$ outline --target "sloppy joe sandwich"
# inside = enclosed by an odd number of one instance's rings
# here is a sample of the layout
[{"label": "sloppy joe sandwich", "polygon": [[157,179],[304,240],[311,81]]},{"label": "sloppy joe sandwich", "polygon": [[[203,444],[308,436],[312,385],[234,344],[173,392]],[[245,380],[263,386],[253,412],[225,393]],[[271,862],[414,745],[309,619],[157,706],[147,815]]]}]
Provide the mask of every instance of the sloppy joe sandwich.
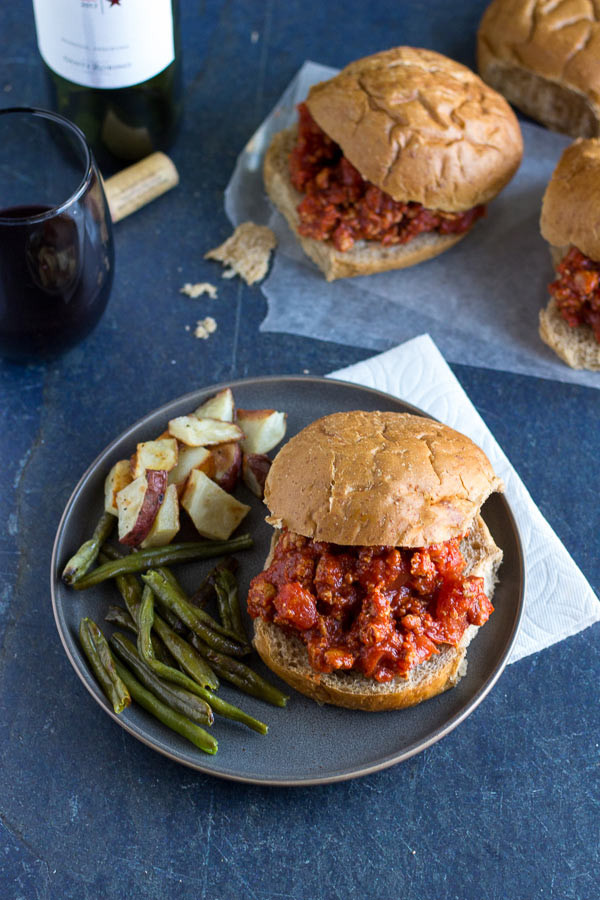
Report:
[{"label": "sloppy joe sandwich", "polygon": [[556,279],[548,286],[551,298],[547,307],[540,312],[540,337],[572,368],[600,369],[600,138],[590,139],[579,139],[564,151],[548,185],[543,200],[540,226],[543,237],[549,242],[556,269]]},{"label": "sloppy joe sandwich", "polygon": [[485,212],[486,205],[512,178],[522,158],[522,138],[516,118],[506,101],[467,68],[433,51],[400,46],[351,63],[335,77],[312,87],[305,102],[299,105],[298,125],[275,135],[264,159],[264,181],[270,198],[286,218],[306,254],[324,271],[327,280],[407,267],[437,255],[457,243]]},{"label": "sloppy joe sandwich", "polygon": [[575,136],[589,137],[600,135],[600,6],[589,0],[569,0],[565,2],[550,2],[546,0],[493,0],[484,13],[478,32],[478,68],[483,80],[499,91],[514,105],[549,128]]},{"label": "sloppy joe sandwich", "polygon": [[503,488],[485,454],[469,438],[433,420],[409,414],[355,411],[324,416],[297,434],[278,452],[266,481],[265,498],[276,533],[265,569],[251,581],[247,609],[254,620],[255,646],[265,663],[291,686],[318,701],[365,710],[396,709],[416,704],[453,686],[465,671],[467,644],[492,613],[492,595],[502,555],[478,511],[490,493]]}]

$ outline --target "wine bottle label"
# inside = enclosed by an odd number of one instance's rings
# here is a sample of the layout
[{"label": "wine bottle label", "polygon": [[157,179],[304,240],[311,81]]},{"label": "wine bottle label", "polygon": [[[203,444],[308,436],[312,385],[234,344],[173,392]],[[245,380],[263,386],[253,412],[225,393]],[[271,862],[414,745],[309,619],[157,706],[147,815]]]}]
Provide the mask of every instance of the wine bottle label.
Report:
[{"label": "wine bottle label", "polygon": [[171,0],[55,0],[33,0],[39,50],[44,61],[56,74],[76,84],[88,87],[117,89],[134,85],[151,79],[173,62],[175,57],[172,6]]}]

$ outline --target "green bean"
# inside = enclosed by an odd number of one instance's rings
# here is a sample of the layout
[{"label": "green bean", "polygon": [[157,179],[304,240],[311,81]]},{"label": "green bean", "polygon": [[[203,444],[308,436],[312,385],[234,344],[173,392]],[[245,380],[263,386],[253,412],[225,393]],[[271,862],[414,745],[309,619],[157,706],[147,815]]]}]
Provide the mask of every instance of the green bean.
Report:
[{"label": "green bean", "polygon": [[227,590],[225,590],[222,584],[215,580],[215,589],[219,616],[224,626],[233,631],[233,623],[229,601],[229,596]]},{"label": "green bean", "polygon": [[116,549],[114,546],[106,543],[102,545],[99,557],[100,562],[106,562],[110,559],[111,560],[124,559],[128,554]]},{"label": "green bean", "polygon": [[[116,575],[117,585],[127,603],[125,593],[133,594],[132,602],[136,610],[141,600],[141,591],[135,579],[129,582],[119,582],[119,578],[125,577]],[[211,629],[226,637],[237,639],[235,635],[220,626],[214,618],[204,611],[199,609],[193,609],[189,615],[194,614]],[[172,572],[165,566],[156,570],[171,586],[184,603],[189,604],[189,598]],[[181,636],[187,633],[188,629],[174,611],[163,605],[163,613],[169,612],[170,616],[165,615],[164,617],[171,629]],[[123,557],[113,547],[104,547],[99,559],[122,559]],[[181,627],[175,628],[174,621],[178,622]],[[214,572],[220,567],[215,567]],[[232,562],[238,563],[232,558]],[[183,625],[183,632],[180,630]]]},{"label": "green bean", "polygon": [[115,661],[116,668],[120,677],[127,687],[134,700],[156,718],[168,727],[193,743],[197,747],[205,752],[213,755],[217,752],[218,744],[215,738],[203,729],[172,709],[156,697],[140,683],[126,667]]},{"label": "green bean", "polygon": [[[188,642],[174,632],[156,613],[154,619],[154,628],[167,650],[176,662],[191,679],[201,684],[205,677],[205,669],[204,660]],[[137,633],[137,618],[142,596],[140,585],[134,576],[118,576],[116,580],[117,586],[125,602],[131,618],[135,621]]]},{"label": "green bean", "polygon": [[[137,639],[137,649],[144,662],[158,675],[169,681],[184,687],[188,687],[192,679],[187,675],[175,668],[168,666],[156,659],[152,644],[151,630],[154,624],[154,595],[152,589],[147,586],[143,590],[141,603],[138,610],[137,619],[138,632]],[[206,662],[202,660],[203,665],[198,667],[199,677],[198,685],[203,688],[211,687],[215,689],[218,685],[218,680]]]},{"label": "green bean", "polygon": [[[154,628],[171,655],[183,671],[198,684],[202,684],[206,678],[206,661],[186,640],[171,629],[158,614],[155,614]],[[211,683],[209,687],[218,687],[218,680],[211,667]]]},{"label": "green bean", "polygon": [[239,602],[237,581],[232,572],[226,569],[221,569],[216,576],[215,581],[215,587],[220,608],[222,607],[227,610],[228,620],[228,625],[240,641],[247,644],[248,640],[244,626]]},{"label": "green bean", "polygon": [[[214,631],[239,643],[239,638],[236,633],[222,625],[208,613],[204,609],[194,607],[190,610],[189,615],[194,617],[194,621],[198,619]],[[161,567],[156,570],[179,596],[186,606],[191,606],[189,597],[168,567]],[[172,615],[181,622],[178,615],[172,611]],[[247,636],[244,633],[244,644],[248,644]]]},{"label": "green bean", "polygon": [[[207,701],[212,708],[214,713],[238,722],[263,735],[267,733],[268,726],[232,704],[228,703],[193,681],[192,669],[197,662],[199,655],[189,644],[173,632],[159,616],[155,614],[154,627],[178,663],[190,676],[190,683],[184,687]],[[116,582],[130,614],[136,621],[142,594],[139,583],[133,575],[124,575],[116,578]]]},{"label": "green bean", "polygon": [[[105,620],[137,634],[137,611],[141,597],[141,589],[134,576],[130,576],[130,583],[126,580],[125,576],[116,576],[115,581],[120,592],[126,603],[127,610],[123,610],[119,607],[111,606],[106,616]],[[173,657],[159,636],[153,635],[152,642],[155,655],[157,659],[167,665],[174,667],[176,663]],[[122,558],[121,554],[112,547],[104,546],[98,558],[103,562],[113,559]],[[130,603],[126,600],[130,596]]]},{"label": "green bean", "polygon": [[216,652],[203,643],[196,635],[191,634],[189,639],[193,647],[208,660],[211,666],[219,677],[235,685],[238,689],[247,694],[279,707],[285,707],[289,697],[241,661]]},{"label": "green bean", "polygon": [[96,560],[102,545],[110,535],[116,522],[116,517],[109,513],[103,512],[93,533],[92,538],[85,542],[71,558],[67,563],[62,573],[62,578],[65,583],[72,584],[86,574]]},{"label": "green bean", "polygon": [[137,629],[137,613],[141,602],[142,590],[140,585],[135,576],[122,575],[116,576],[115,581],[118,589],[126,605],[128,611],[131,617],[136,623]]},{"label": "green bean", "polygon": [[[111,604],[105,617],[105,621],[131,632],[137,636],[137,625],[128,612],[120,607]],[[152,634],[152,644],[155,657],[162,662],[175,668],[176,662],[172,655],[158,635]]]},{"label": "green bean", "polygon": [[162,616],[171,629],[182,637],[187,634],[188,630],[178,617],[170,610],[165,607],[162,607]]},{"label": "green bean", "polygon": [[120,714],[131,702],[131,697],[126,686],[118,675],[110,650],[102,633],[96,624],[90,619],[86,617],[81,620],[79,628],[79,636],[83,649],[93,671],[104,692],[111,703],[116,714]]},{"label": "green bean", "polygon": [[124,663],[128,665],[140,682],[170,707],[198,724],[207,725],[212,725],[214,718],[211,708],[206,701],[187,691],[175,685],[162,681],[140,657],[134,644],[123,635],[115,632],[110,639],[111,646]]},{"label": "green bean", "polygon": [[105,621],[134,633],[137,634],[137,628],[136,624],[128,612],[121,607],[114,605],[110,605],[105,616]]},{"label": "green bean", "polygon": [[[255,672],[249,667],[225,654],[219,652],[205,643],[196,635],[196,640],[189,638],[192,645],[210,662],[211,666],[221,678],[231,682],[244,692],[280,707],[286,705],[288,697]],[[243,639],[248,641],[243,628],[237,593],[237,584],[235,578],[229,568],[217,566],[214,571],[215,587],[218,593],[224,596],[224,603],[236,619],[238,628],[242,631]],[[160,568],[158,572],[168,584],[182,594],[181,600],[187,600],[176,579],[168,569]],[[176,608],[187,625],[193,630],[193,616],[189,616],[188,603]],[[156,590],[158,584],[155,574],[151,569],[142,579]]]},{"label": "green bean", "polygon": [[[154,627],[182,669],[189,675],[191,679],[196,679],[194,673],[199,662],[203,659],[190,644],[178,635],[173,632],[159,616],[155,614]],[[186,688],[207,701],[215,713],[224,717],[244,724],[253,730],[261,734],[266,734],[268,730],[266,725],[235,706],[226,702],[211,691],[201,687],[195,681],[191,681]]]},{"label": "green bean", "polygon": [[219,571],[225,568],[235,574],[239,567],[239,563],[235,557],[228,556],[214,568],[210,572],[193,595],[189,598],[189,602],[194,606],[201,608],[216,596],[214,584],[215,578]]},{"label": "green bean", "polygon": [[247,534],[225,541],[204,541],[175,544],[132,552],[126,556],[112,560],[98,567],[74,583],[73,587],[78,590],[82,590],[118,575],[140,572],[152,567],[198,559],[204,559],[222,555],[222,554],[251,548],[253,544],[252,538]]},{"label": "green bean", "polygon": [[268,732],[268,727],[266,724],[245,712],[241,709],[231,704],[209,691],[205,691],[205,698],[215,713],[229,719],[245,725],[254,731],[265,736]]},{"label": "green bean", "polygon": [[184,623],[187,627],[200,636],[207,645],[220,652],[234,656],[241,656],[249,652],[249,648],[214,631],[205,624],[198,616],[199,611],[192,607],[181,593],[157,570],[150,570],[141,577],[146,585],[151,587],[161,604],[172,610]]}]

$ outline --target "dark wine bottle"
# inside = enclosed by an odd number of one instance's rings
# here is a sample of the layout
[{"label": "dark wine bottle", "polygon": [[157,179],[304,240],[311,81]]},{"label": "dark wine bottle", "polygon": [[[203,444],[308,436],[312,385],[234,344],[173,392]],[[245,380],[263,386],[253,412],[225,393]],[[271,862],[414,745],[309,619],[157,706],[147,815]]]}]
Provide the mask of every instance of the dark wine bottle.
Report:
[{"label": "dark wine bottle", "polygon": [[48,78],[51,105],[81,128],[92,146],[103,172],[113,171],[127,162],[138,160],[157,150],[167,149],[176,135],[182,106],[181,62],[178,0],[33,0],[39,49]]}]

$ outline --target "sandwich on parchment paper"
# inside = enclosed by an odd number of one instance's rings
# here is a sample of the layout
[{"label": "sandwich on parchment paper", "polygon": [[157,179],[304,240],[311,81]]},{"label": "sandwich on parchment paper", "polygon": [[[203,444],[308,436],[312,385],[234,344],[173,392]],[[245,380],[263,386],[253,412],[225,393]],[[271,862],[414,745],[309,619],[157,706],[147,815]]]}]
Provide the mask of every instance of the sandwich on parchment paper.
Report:
[{"label": "sandwich on parchment paper", "polygon": [[437,255],[460,241],[485,211],[486,206],[510,180],[520,164],[523,147],[519,124],[508,103],[469,69],[433,51],[400,46],[351,63],[335,77],[312,87],[305,102],[300,104],[298,125],[275,135],[264,159],[264,180],[268,195],[286,218],[306,254],[324,271],[327,280],[407,267]]},{"label": "sandwich on parchment paper", "polygon": [[270,511],[269,522],[277,529],[265,570],[253,578],[248,595],[248,611],[254,620],[255,646],[265,663],[287,683],[315,700],[345,707],[376,711],[411,706],[452,687],[466,671],[466,647],[493,611],[491,600],[502,555],[479,513],[488,494],[504,488],[484,453],[469,438],[429,418],[399,413],[354,411],[329,415],[304,428],[279,451],[266,480],[265,501]]},{"label": "sandwich on parchment paper", "polygon": [[600,135],[600,4],[593,0],[493,0],[485,11],[478,32],[477,52],[479,73],[485,82],[500,92],[519,109],[547,127],[573,136],[590,137]]},{"label": "sandwich on parchment paper", "polygon": [[563,152],[545,192],[540,223],[542,236],[549,242],[556,271],[556,279],[548,286],[551,298],[546,308],[540,311],[539,324],[540,337],[572,368],[600,370],[600,138],[577,140]]}]

